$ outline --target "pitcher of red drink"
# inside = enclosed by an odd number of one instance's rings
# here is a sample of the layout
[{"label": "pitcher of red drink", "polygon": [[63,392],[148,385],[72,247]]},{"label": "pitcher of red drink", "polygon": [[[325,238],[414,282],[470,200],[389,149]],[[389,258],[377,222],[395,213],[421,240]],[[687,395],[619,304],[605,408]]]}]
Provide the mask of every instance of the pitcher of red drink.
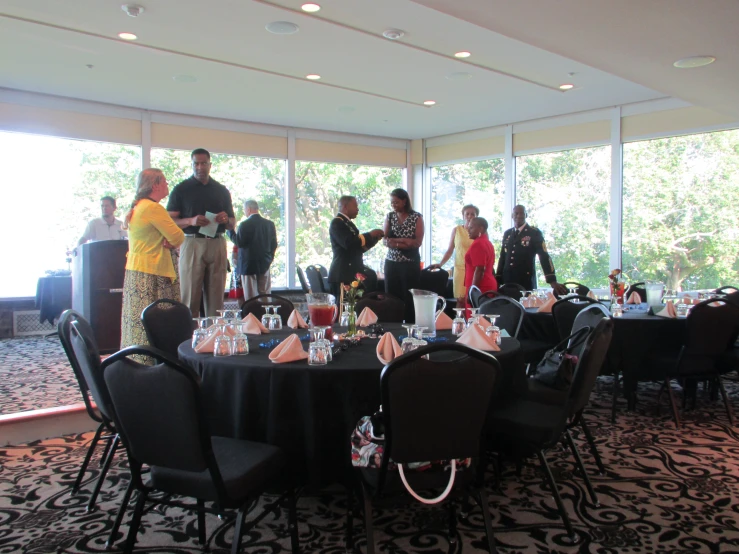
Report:
[{"label": "pitcher of red drink", "polygon": [[331,342],[333,339],[333,332],[332,325],[338,315],[338,311],[334,296],[326,293],[312,293],[306,295],[311,326],[326,326],[325,338]]}]

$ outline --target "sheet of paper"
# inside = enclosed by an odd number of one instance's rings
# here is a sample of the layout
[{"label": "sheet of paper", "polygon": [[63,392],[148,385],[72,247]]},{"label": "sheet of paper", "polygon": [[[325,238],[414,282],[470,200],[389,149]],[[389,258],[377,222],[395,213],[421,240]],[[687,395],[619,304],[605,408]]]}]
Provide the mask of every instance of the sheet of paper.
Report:
[{"label": "sheet of paper", "polygon": [[206,211],[205,216],[210,222],[208,225],[202,226],[199,228],[199,232],[204,235],[210,237],[215,237],[218,229],[218,224],[216,220],[216,214],[208,211]]}]

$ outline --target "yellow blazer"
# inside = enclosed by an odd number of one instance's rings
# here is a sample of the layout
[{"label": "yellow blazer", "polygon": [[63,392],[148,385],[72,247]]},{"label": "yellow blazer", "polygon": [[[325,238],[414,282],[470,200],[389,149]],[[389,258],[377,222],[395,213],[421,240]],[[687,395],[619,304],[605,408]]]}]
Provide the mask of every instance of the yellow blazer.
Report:
[{"label": "yellow blazer", "polygon": [[139,201],[134,209],[129,225],[128,233],[129,241],[129,250],[127,258],[126,269],[175,279],[176,275],[170,252],[162,245],[165,238],[175,247],[180,246],[184,240],[184,233],[175,223],[163,206],[147,198]]}]

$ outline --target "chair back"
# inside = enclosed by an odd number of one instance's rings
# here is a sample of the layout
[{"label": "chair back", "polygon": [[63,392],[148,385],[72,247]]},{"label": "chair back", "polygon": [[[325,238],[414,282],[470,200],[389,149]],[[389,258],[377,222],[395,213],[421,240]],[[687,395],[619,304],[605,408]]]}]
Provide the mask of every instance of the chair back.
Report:
[{"label": "chair back", "polygon": [[[575,293],[580,296],[586,296],[590,290],[587,286],[577,282],[571,281],[568,281],[561,284],[569,289],[574,288],[576,289]],[[555,297],[560,298],[560,296],[555,290],[554,293]]]},{"label": "chair back", "polygon": [[526,291],[524,287],[517,283],[506,283],[499,286],[497,291],[499,295],[503,295],[514,299],[515,300],[520,300],[523,296]]},{"label": "chair back", "polygon": [[[158,354],[154,349],[132,347],[123,350],[106,359],[104,365],[104,378],[112,401],[117,429],[124,439],[129,454],[137,463],[191,472],[202,472],[210,468],[208,452],[212,449],[200,394],[200,380],[193,370]],[[128,356],[141,353],[154,357],[160,363],[152,366],[141,365]]]},{"label": "chair back", "polygon": [[66,355],[69,361],[81,392],[87,413],[94,421],[101,422],[100,414],[95,409],[90,398],[90,388],[86,380],[76,356],[72,347],[71,337],[72,329],[71,323],[76,321],[85,335],[92,338],[90,345],[91,349],[91,356],[100,360],[100,355],[96,344],[91,326],[83,316],[74,310],[68,309],[63,312],[60,317],[57,326],[59,337]]},{"label": "chair back", "polygon": [[720,287],[716,289],[715,290],[714,292],[718,294],[731,294],[739,292],[739,288],[730,285],[726,285]]},{"label": "chair back", "polygon": [[[571,334],[576,332],[583,327],[589,327],[594,330],[603,317],[610,318],[610,313],[606,307],[599,303],[595,303],[587,306],[577,313],[574,320],[571,331]],[[576,351],[575,353],[579,355]]]},{"label": "chair back", "polygon": [[[486,417],[500,367],[499,362],[489,354],[457,344],[441,344],[437,343],[421,348],[394,360],[383,369],[380,379],[386,444],[383,459],[383,470],[390,458],[399,463],[442,460],[479,456]],[[430,360],[422,358],[428,353]]]},{"label": "chair back", "polygon": [[192,338],[195,323],[189,307],[177,301],[169,299],[159,299],[148,306],[142,311],[141,318],[149,344],[177,358],[177,348],[183,342]]},{"label": "chair back", "polygon": [[506,330],[511,337],[517,338],[525,313],[525,310],[522,305],[511,297],[501,295],[495,298],[483,301],[480,306],[479,314],[488,315],[497,314],[496,325],[500,328]]},{"label": "chair back", "polygon": [[303,293],[308,294],[312,292],[312,291],[306,279],[306,277],[301,267],[296,265],[296,269],[300,285]]},{"label": "chair back", "polygon": [[310,265],[306,268],[305,272],[311,291],[315,293],[329,293],[328,287],[324,285],[324,281],[319,269],[318,268],[323,266]]},{"label": "chair back", "polygon": [[640,298],[642,302],[646,302],[647,298],[645,284],[644,282],[637,282],[629,285],[625,293],[625,298],[628,299],[635,291]]},{"label": "chair back", "polygon": [[387,322],[401,322],[404,320],[405,306],[404,302],[393,295],[377,292],[372,292],[364,295],[355,305],[355,311],[358,316],[365,307],[369,307],[378,317],[378,321],[382,323]]},{"label": "chair back", "polygon": [[101,367],[101,360],[96,348],[94,336],[88,323],[82,319],[75,319],[70,322],[70,334],[69,338],[72,352],[87,385],[98,410],[105,420],[109,422],[113,421],[110,397],[104,382]]},{"label": "chair back", "polygon": [[574,296],[570,295],[562,298],[553,304],[552,309],[552,314],[561,340],[569,336],[573,331],[573,325],[576,317],[580,311],[594,304],[599,304],[596,300],[583,296],[578,295]]},{"label": "chair back", "polygon": [[443,298],[446,297],[446,291],[449,278],[449,273],[444,269],[432,270],[426,267],[420,274],[419,289],[431,291]]},{"label": "chair back", "polygon": [[680,362],[681,366],[689,364],[692,371],[713,371],[717,359],[733,347],[739,333],[739,307],[732,303],[719,300],[707,300],[694,306],[689,312],[686,323],[685,343]]},{"label": "chair back", "polygon": [[604,362],[613,334],[613,319],[602,317],[586,340],[573,375],[573,381],[568,393],[567,406],[567,417],[572,417],[583,409],[588,404],[591,393]]},{"label": "chair back", "polygon": [[470,302],[471,306],[475,308],[479,308],[481,303],[487,299],[491,299],[497,297],[498,293],[495,291],[488,291],[482,292],[477,286],[473,285],[470,288],[468,297]]},{"label": "chair back", "polygon": [[241,308],[241,317],[243,318],[250,313],[254,314],[259,319],[266,311],[264,306],[269,305],[278,306],[278,314],[281,318],[284,326],[289,318],[294,308],[293,302],[281,296],[270,294],[263,294],[251,298],[245,301]]}]

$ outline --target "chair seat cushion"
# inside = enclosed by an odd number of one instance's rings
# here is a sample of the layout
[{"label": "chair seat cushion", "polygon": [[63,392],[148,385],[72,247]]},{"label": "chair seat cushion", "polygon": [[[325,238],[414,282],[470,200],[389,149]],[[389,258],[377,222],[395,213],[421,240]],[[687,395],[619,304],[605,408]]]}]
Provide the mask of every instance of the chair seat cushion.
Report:
[{"label": "chair seat cushion", "polygon": [[563,405],[566,400],[568,392],[567,390],[561,390],[551,387],[536,379],[527,379],[527,389],[524,394],[526,400],[552,405]]},{"label": "chair seat cushion", "polygon": [[501,448],[505,451],[515,447],[516,451],[530,449],[535,451],[555,442],[564,428],[565,420],[565,409],[561,402],[559,405],[549,404],[525,399],[518,399],[491,411],[487,419],[488,428],[487,433],[494,450]]},{"label": "chair seat cushion", "polygon": [[[272,445],[244,440],[221,437],[212,437],[213,452],[223,479],[228,497],[237,504],[246,497],[264,490],[281,472],[285,464],[285,457],[280,449]],[[213,501],[219,499],[209,471],[195,472],[176,470],[153,466],[150,474],[151,486],[161,491]]]}]

